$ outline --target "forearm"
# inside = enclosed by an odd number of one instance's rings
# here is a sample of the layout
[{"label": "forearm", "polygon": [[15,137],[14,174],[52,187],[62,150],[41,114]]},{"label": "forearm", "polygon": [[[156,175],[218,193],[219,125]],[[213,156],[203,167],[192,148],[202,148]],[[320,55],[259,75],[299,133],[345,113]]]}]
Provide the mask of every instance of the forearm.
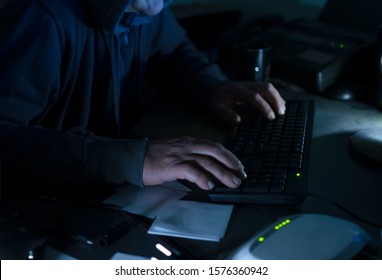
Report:
[{"label": "forearm", "polygon": [[97,136],[81,128],[77,128],[64,132],[49,130],[40,127],[22,128],[3,124],[0,129],[1,133],[1,144],[4,186],[11,192],[46,193],[64,193],[84,191],[127,182],[138,185],[142,185],[142,168],[146,145],[146,139],[128,140],[114,140]]}]

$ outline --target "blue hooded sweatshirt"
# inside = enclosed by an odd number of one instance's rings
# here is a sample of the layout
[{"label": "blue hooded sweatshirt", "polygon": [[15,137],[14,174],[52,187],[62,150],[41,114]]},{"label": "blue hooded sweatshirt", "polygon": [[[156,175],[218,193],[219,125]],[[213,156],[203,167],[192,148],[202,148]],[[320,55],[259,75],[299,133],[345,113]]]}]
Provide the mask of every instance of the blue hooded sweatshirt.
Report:
[{"label": "blue hooded sweatshirt", "polygon": [[194,47],[188,40],[184,30],[179,26],[167,7],[156,16],[145,16],[125,12],[132,0],[1,0],[0,5],[0,144],[4,184],[10,191],[45,192],[58,192],[85,191],[102,186],[117,185],[126,182],[142,186],[142,168],[148,139],[129,139],[127,135],[149,94],[151,88],[162,88],[170,85],[186,95],[194,97],[199,101],[206,100],[212,90],[228,82],[226,77],[202,55]]}]

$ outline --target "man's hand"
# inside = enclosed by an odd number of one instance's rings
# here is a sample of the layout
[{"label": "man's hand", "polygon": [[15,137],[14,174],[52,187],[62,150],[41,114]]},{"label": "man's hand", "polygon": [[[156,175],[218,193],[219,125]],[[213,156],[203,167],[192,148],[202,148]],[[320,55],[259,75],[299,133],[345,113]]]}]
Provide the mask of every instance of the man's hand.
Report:
[{"label": "man's hand", "polygon": [[244,81],[242,82],[236,82],[218,88],[211,94],[209,105],[213,113],[227,122],[232,124],[236,124],[240,122],[240,117],[233,109],[237,103],[245,103],[253,105],[269,119],[273,119],[278,115],[283,115],[285,112],[285,101],[274,86],[270,83],[266,82],[257,83],[253,82]]},{"label": "man's hand", "polygon": [[239,186],[242,180],[246,178],[243,165],[232,153],[220,144],[215,142],[187,137],[180,138],[161,140],[149,142],[144,162],[143,171],[143,185],[154,185],[172,181],[179,179],[185,179],[198,185],[201,189],[208,190],[212,189],[218,181],[231,188],[235,188]]}]

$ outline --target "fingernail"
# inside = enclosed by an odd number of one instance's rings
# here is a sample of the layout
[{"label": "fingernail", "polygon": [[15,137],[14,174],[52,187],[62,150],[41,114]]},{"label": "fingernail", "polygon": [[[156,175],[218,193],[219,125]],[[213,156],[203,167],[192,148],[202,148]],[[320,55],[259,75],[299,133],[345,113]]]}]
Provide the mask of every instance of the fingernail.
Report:
[{"label": "fingernail", "polygon": [[280,115],[284,115],[285,114],[285,110],[286,110],[285,106],[284,106],[279,109],[279,113]]},{"label": "fingernail", "polygon": [[244,168],[246,167],[242,164],[243,163],[239,161],[239,168],[242,170],[246,169]]},{"label": "fingernail", "polygon": [[268,114],[268,118],[272,120],[275,119],[275,115],[274,112],[272,112]]},{"label": "fingernail", "polygon": [[241,180],[237,177],[235,176],[231,177],[234,179],[232,179],[234,184],[238,186],[239,185],[241,184]]},{"label": "fingernail", "polygon": [[243,169],[242,172],[242,176],[245,180],[247,177],[247,175],[245,171]]},{"label": "fingernail", "polygon": [[210,190],[214,188],[215,186],[215,185],[212,181],[208,181],[208,186]]}]

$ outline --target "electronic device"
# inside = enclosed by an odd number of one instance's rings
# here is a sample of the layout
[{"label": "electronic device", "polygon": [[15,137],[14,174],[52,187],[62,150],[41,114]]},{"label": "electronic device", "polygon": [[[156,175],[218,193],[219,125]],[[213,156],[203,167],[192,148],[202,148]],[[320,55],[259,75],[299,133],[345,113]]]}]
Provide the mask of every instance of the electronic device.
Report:
[{"label": "electronic device", "polygon": [[[382,3],[374,0],[360,1],[341,1],[328,1],[321,14],[317,20],[297,20],[265,30],[252,38],[248,38],[248,41],[262,41],[272,46],[273,50],[271,74],[273,76],[293,83],[312,92],[321,93],[337,82],[349,80],[350,76],[361,80],[365,77],[363,71],[358,71],[359,67],[367,70],[369,61],[366,57],[371,52],[367,51],[374,42],[376,30],[379,26],[375,23],[380,22]],[[349,24],[349,21],[360,18],[359,10],[368,16],[357,21],[358,25]],[[365,22],[372,22],[366,26]]]},{"label": "electronic device", "polygon": [[345,28],[335,27],[315,21],[313,22],[301,21],[287,24],[283,26],[270,29],[261,35],[261,40],[266,42],[273,47],[272,62],[272,76],[289,81],[310,91],[318,93],[322,93],[330,86],[341,80],[343,74],[353,61],[356,61],[355,56],[360,55],[365,48],[373,43],[372,36],[365,36],[362,32],[357,33]]},{"label": "electronic device", "polygon": [[351,145],[356,152],[368,158],[382,163],[382,127],[377,128],[371,128],[359,130],[350,137],[350,141]]},{"label": "electronic device", "polygon": [[261,230],[250,239],[231,253],[226,259],[241,260],[251,260],[255,259],[270,260],[318,260],[341,259],[351,259],[356,255],[367,245],[370,240],[369,236],[361,227],[354,223],[340,218],[321,214],[299,214],[299,215],[284,217]]},{"label": "electronic device", "polygon": [[[354,150],[358,153],[370,159],[372,159],[378,162],[382,162],[382,127],[372,127],[368,128],[362,129],[353,134],[350,138],[350,143]],[[380,110],[382,109],[382,30],[381,27],[377,35],[376,44],[378,49],[377,54],[375,58],[376,64],[376,68],[379,81],[379,89],[377,90],[376,101],[376,108]]]},{"label": "electronic device", "polygon": [[357,94],[355,89],[348,86],[338,84],[333,86],[328,90],[328,97],[334,100],[343,101],[349,101],[357,99]]},{"label": "electronic device", "polygon": [[244,107],[238,108],[238,112],[241,116],[242,121],[228,142],[227,146],[241,161],[245,167],[247,177],[239,188],[229,188],[223,185],[219,185],[209,192],[210,200],[219,202],[242,203],[273,204],[298,205],[303,202],[307,192],[308,181],[309,159],[313,124],[314,102],[307,100],[287,100],[285,115],[279,116],[274,120],[268,120],[259,112],[250,107]]}]

